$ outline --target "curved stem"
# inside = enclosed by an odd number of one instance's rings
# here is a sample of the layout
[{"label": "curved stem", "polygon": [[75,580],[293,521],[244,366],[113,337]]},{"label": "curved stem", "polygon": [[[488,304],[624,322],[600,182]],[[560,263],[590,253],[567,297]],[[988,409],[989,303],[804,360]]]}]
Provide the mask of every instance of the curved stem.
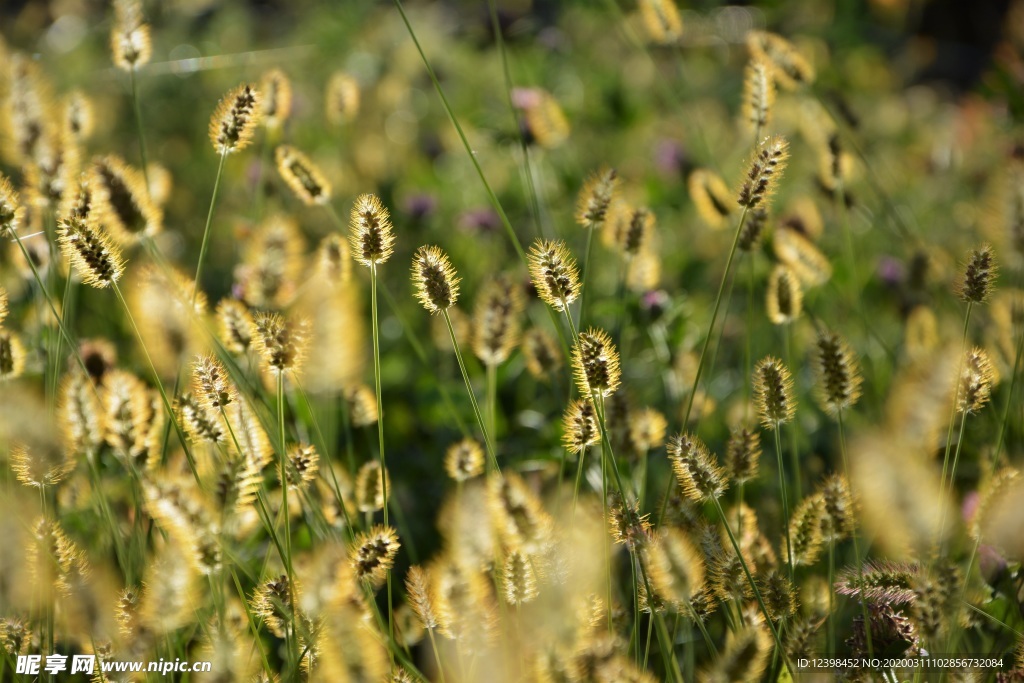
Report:
[{"label": "curved stem", "polygon": [[780,432],[780,425],[776,424],[773,430],[775,440],[779,478],[783,509],[787,547],[787,562],[791,581],[794,581],[794,562],[792,544],[790,532],[790,517],[787,488],[783,466],[781,441]]},{"label": "curved stem", "polygon": [[492,441],[486,426],[467,372],[463,358],[448,311],[443,309],[442,314],[449,332],[455,353],[474,412],[485,443],[486,450],[490,460],[490,464],[500,475],[500,467],[497,461]]},{"label": "curved stem", "polygon": [[208,245],[209,235],[221,178],[227,153],[222,151],[219,160],[218,167],[205,225],[194,281],[195,285],[193,296],[193,307],[197,295],[201,286],[200,280],[204,261]]}]

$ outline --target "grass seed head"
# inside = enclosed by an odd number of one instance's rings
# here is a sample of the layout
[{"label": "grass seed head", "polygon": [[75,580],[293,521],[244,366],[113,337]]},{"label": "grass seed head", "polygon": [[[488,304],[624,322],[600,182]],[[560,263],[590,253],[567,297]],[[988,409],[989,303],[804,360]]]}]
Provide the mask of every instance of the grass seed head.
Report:
[{"label": "grass seed head", "polygon": [[0,382],[18,378],[24,371],[26,359],[25,348],[18,335],[0,328]]},{"label": "grass seed head", "polygon": [[351,423],[355,428],[366,427],[377,423],[378,419],[376,396],[374,389],[363,383],[359,383],[350,386],[344,390],[345,399]]},{"label": "grass seed head", "polygon": [[573,355],[573,364],[577,386],[584,397],[607,397],[615,393],[620,384],[621,376],[618,351],[607,333],[602,330],[592,328],[580,334]]},{"label": "grass seed head", "polygon": [[395,239],[388,211],[377,197],[371,194],[364,194],[357,197],[351,212],[349,237],[352,252],[356,261],[368,267],[386,262],[392,254]]},{"label": "grass seed head", "polygon": [[615,197],[619,179],[615,168],[604,167],[588,176],[578,196],[575,216],[577,224],[587,230],[598,230],[603,226],[608,216],[609,207]]},{"label": "grass seed head", "polygon": [[360,106],[360,92],[358,82],[351,76],[344,72],[338,71],[333,74],[328,82],[325,95],[325,112],[328,122],[335,126],[340,126],[353,120],[358,113]]},{"label": "grass seed head", "polygon": [[297,372],[303,361],[308,341],[308,323],[303,319],[289,321],[277,313],[259,313],[254,315],[251,333],[253,345],[261,358],[265,369],[268,373],[276,375],[288,372]]},{"label": "grass seed head", "polygon": [[124,262],[121,252],[95,222],[71,217],[58,220],[58,242],[64,255],[69,259],[81,276],[84,283],[97,288],[105,288],[114,285],[124,273]]},{"label": "grass seed head", "polygon": [[762,424],[769,429],[777,429],[779,425],[787,423],[793,419],[796,407],[796,401],[793,395],[793,380],[789,371],[781,361],[773,357],[769,356],[758,362],[755,368],[753,380],[754,386],[754,398]]},{"label": "grass seed head", "polygon": [[550,381],[554,374],[561,366],[563,361],[561,352],[556,342],[549,333],[539,327],[532,327],[524,334],[521,345],[527,369],[534,378],[543,381]]},{"label": "grass seed head", "polygon": [[80,209],[70,212],[72,217],[85,218],[92,214],[116,242],[125,246],[133,245],[143,237],[153,237],[162,231],[163,215],[161,209],[151,201],[145,178],[141,171],[129,166],[117,155],[107,155],[93,160],[87,176],[86,185],[82,187],[82,192],[91,192],[91,212],[81,205],[85,198],[79,200]]},{"label": "grass seed head", "polygon": [[835,414],[854,405],[861,395],[862,378],[858,361],[846,341],[836,333],[823,331],[818,338],[814,352],[814,357],[818,379],[817,397],[820,405],[828,414]]},{"label": "grass seed head", "polygon": [[998,269],[992,247],[988,245],[984,245],[969,252],[963,272],[954,287],[957,294],[964,302],[978,304],[986,302],[992,293],[998,273]]},{"label": "grass seed head", "polygon": [[[378,461],[368,461],[358,471],[355,484],[355,494],[356,506],[360,512],[371,513],[382,509],[386,503],[384,496],[384,481],[381,476],[381,468]],[[390,479],[385,469],[384,477],[387,477],[387,489],[389,497],[392,490]]]},{"label": "grass seed head", "polygon": [[666,601],[678,607],[688,604],[695,593],[703,589],[705,570],[701,552],[692,542],[685,532],[675,527],[666,527],[661,530],[646,547],[645,551],[652,588]]},{"label": "grass seed head", "polygon": [[280,129],[290,116],[292,103],[292,89],[291,82],[287,75],[279,68],[274,68],[267,71],[261,76],[259,90],[263,94],[261,118],[263,125],[269,129]]},{"label": "grass seed head", "polygon": [[512,550],[507,556],[501,567],[501,585],[504,599],[509,605],[518,606],[533,601],[538,595],[537,577],[533,559],[519,550]]},{"label": "grass seed head", "polygon": [[275,151],[275,158],[279,174],[296,196],[307,206],[325,205],[330,201],[333,189],[320,170],[307,155],[290,145],[279,145]]},{"label": "grass seed head", "polygon": [[481,474],[484,469],[484,453],[479,443],[473,439],[467,438],[453,444],[447,449],[445,457],[445,470],[449,477],[457,482],[465,482]]},{"label": "grass seed head", "polygon": [[528,256],[528,263],[532,281],[541,299],[557,311],[561,312],[580,295],[581,285],[576,262],[564,241],[537,240],[531,247]]},{"label": "grass seed head", "polygon": [[[688,188],[690,196],[702,221],[710,227],[717,229],[724,226],[733,209],[731,192],[723,179],[713,171],[709,169],[700,168],[693,171],[688,178]],[[747,223],[751,220],[748,211]]]},{"label": "grass seed head", "polygon": [[766,206],[777,187],[789,155],[788,142],[782,136],[773,136],[762,141],[749,164],[747,174],[738,194],[738,204],[749,209],[754,209],[760,206]]},{"label": "grass seed head", "polygon": [[725,470],[719,466],[705,444],[696,435],[683,433],[669,439],[666,448],[673,471],[685,497],[696,503],[719,499],[727,489],[728,481]]},{"label": "grass seed head", "polygon": [[643,453],[659,447],[664,443],[667,426],[667,420],[663,414],[651,407],[646,407],[639,410],[631,412],[629,416],[629,437],[633,450],[638,453]]},{"label": "grass seed head", "polygon": [[382,525],[378,525],[356,537],[351,547],[351,563],[358,579],[365,581],[375,586],[382,584],[388,572],[392,567],[400,546],[397,534],[393,528]]},{"label": "grass seed head", "polygon": [[204,355],[197,357],[193,365],[192,382],[192,389],[196,397],[209,411],[216,413],[238,399],[238,391],[221,362],[213,355]]},{"label": "grass seed head", "polygon": [[682,38],[683,28],[682,19],[674,0],[641,0],[638,4],[644,27],[651,42],[661,45],[669,45],[677,43]]},{"label": "grass seed head", "polygon": [[769,319],[773,324],[782,325],[794,322],[800,315],[802,311],[803,293],[799,281],[794,272],[785,265],[777,264],[773,269],[769,277],[766,298],[766,306]]},{"label": "grass seed head", "polygon": [[20,204],[19,196],[8,178],[0,175],[0,237],[10,238],[17,233],[25,211]]},{"label": "grass seed head", "polygon": [[773,78],[780,87],[786,90],[793,90],[812,83],[815,77],[814,69],[805,57],[786,39],[776,34],[763,31],[750,31],[747,35],[746,43],[752,59],[760,59],[771,65]]},{"label": "grass seed head", "polygon": [[759,56],[753,58],[748,62],[744,75],[744,84],[743,99],[744,117],[754,130],[764,130],[769,124],[775,97],[775,85],[771,64],[764,58]]},{"label": "grass seed head", "polygon": [[486,366],[497,366],[507,360],[519,342],[520,330],[520,317],[524,307],[524,300],[521,288],[506,275],[499,275],[485,283],[477,298],[474,308],[472,342],[472,347],[475,354]]},{"label": "grass seed head", "polygon": [[757,478],[761,453],[760,433],[747,427],[742,427],[731,432],[726,448],[725,469],[730,480],[738,484],[749,482]]},{"label": "grass seed head", "polygon": [[114,0],[115,19],[111,33],[110,41],[114,64],[122,70],[130,72],[148,63],[151,57],[152,51],[149,25],[144,22],[140,0]]},{"label": "grass seed head", "polygon": [[214,149],[219,154],[225,155],[239,152],[250,144],[261,115],[261,94],[253,84],[242,84],[227,93],[219,102],[209,123],[209,136]]},{"label": "grass seed head", "polygon": [[454,306],[458,299],[460,280],[446,253],[436,245],[421,246],[414,255],[412,263],[412,280],[416,290],[416,297],[431,314],[439,314]]},{"label": "grass seed head", "polygon": [[578,454],[584,452],[588,447],[600,444],[601,438],[596,411],[592,402],[588,399],[575,399],[568,406],[563,417],[563,434],[562,441],[565,448],[570,452]]},{"label": "grass seed head", "polygon": [[247,306],[239,300],[226,298],[219,303],[216,310],[220,341],[229,352],[238,355],[245,353],[251,347],[254,322],[253,317]]},{"label": "grass seed head", "polygon": [[992,362],[987,352],[982,347],[974,347],[966,352],[963,361],[958,385],[956,403],[958,412],[971,414],[979,412],[989,401],[993,385],[997,383],[999,378]]}]

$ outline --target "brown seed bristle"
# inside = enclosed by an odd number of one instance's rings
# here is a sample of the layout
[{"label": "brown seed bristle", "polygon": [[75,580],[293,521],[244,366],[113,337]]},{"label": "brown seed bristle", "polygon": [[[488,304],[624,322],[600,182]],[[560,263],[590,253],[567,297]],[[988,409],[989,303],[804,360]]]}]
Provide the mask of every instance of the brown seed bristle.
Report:
[{"label": "brown seed bristle", "polygon": [[221,362],[214,355],[203,355],[196,359],[193,366],[192,389],[197,398],[209,411],[216,413],[238,399],[238,391]]},{"label": "brown seed bristle", "polygon": [[213,444],[225,443],[226,439],[226,434],[218,415],[212,412],[198,401],[191,393],[184,393],[177,399],[176,412],[180,423],[185,433],[192,442],[205,442]]},{"label": "brown seed bristle", "polygon": [[0,381],[10,380],[19,377],[24,372],[26,357],[26,351],[19,337],[15,334],[6,330],[0,329]]},{"label": "brown seed bristle", "polygon": [[750,252],[759,244],[766,224],[768,216],[767,211],[762,208],[755,208],[747,213],[737,244],[738,249],[745,252]]},{"label": "brown seed bristle", "polygon": [[631,212],[626,229],[621,235],[619,247],[624,255],[628,258],[635,258],[648,243],[654,229],[655,217],[647,207],[638,207]]},{"label": "brown seed bristle", "polygon": [[798,279],[793,271],[783,264],[777,264],[773,269],[769,277],[766,298],[766,305],[768,317],[773,324],[780,325],[788,324],[798,319],[802,311],[803,293]]},{"label": "brown seed bristle", "polygon": [[267,371],[276,374],[287,372],[297,372],[304,358],[308,339],[308,322],[304,319],[288,321],[278,313],[261,313],[254,314],[251,334],[255,350],[259,353]]},{"label": "brown seed bristle", "polygon": [[659,447],[664,443],[667,421],[663,414],[651,407],[646,407],[629,414],[629,436],[633,449],[638,453],[643,453]]},{"label": "brown seed bristle", "polygon": [[725,468],[730,480],[738,484],[748,482],[757,478],[758,474],[759,460],[761,454],[760,435],[758,431],[743,427],[732,431],[726,447]]},{"label": "brown seed bristle", "polygon": [[78,455],[84,453],[95,455],[95,451],[103,441],[104,428],[102,406],[98,395],[89,377],[78,370],[67,373],[61,384],[58,405],[58,414],[60,421],[64,448],[70,455]]},{"label": "brown seed bristle", "polygon": [[215,151],[223,155],[239,152],[250,144],[261,114],[261,95],[253,84],[243,84],[228,92],[220,101],[211,118],[209,129],[209,136]]},{"label": "brown seed bristle", "polygon": [[340,126],[353,120],[358,113],[360,106],[360,92],[358,82],[351,76],[344,72],[338,71],[333,74],[327,84],[325,96],[325,114],[329,123],[336,126]]},{"label": "brown seed bristle", "polygon": [[814,564],[820,554],[823,540],[822,535],[822,523],[825,513],[825,502],[823,496],[819,493],[804,498],[793,513],[790,523],[790,535],[792,542],[791,549],[787,544],[786,537],[782,539],[783,549],[786,556],[790,557],[794,566]]},{"label": "brown seed bristle", "polygon": [[25,486],[40,488],[51,487],[61,482],[75,468],[76,464],[75,460],[62,457],[57,457],[53,454],[40,453],[37,449],[31,449],[24,443],[12,443],[10,451],[10,467],[17,480]]},{"label": "brown seed bristle", "polygon": [[639,510],[639,501],[625,501],[616,493],[612,493],[610,497],[608,508],[608,522],[609,530],[613,539],[616,543],[624,545],[631,550],[647,545],[653,531],[648,514],[641,514]]},{"label": "brown seed bristle", "polygon": [[788,142],[782,136],[772,136],[761,142],[749,165],[746,178],[741,186],[738,196],[739,205],[752,209],[761,206],[767,206],[772,195],[776,189],[789,155]]},{"label": "brown seed bristle", "polygon": [[[383,509],[385,504],[384,495],[384,481],[382,480],[380,464],[376,461],[368,461],[358,471],[355,484],[355,499],[358,510],[365,513],[373,512]],[[387,488],[389,499],[392,489],[389,476],[385,469],[384,477],[387,477]]]},{"label": "brown seed bristle", "polygon": [[683,433],[670,438],[666,445],[667,452],[673,471],[685,497],[694,502],[701,503],[720,498],[729,486],[725,470],[719,466],[705,444],[697,436],[687,433]]},{"label": "brown seed bristle", "polygon": [[9,179],[0,174],[0,236],[6,239],[11,237],[18,232],[19,226],[23,217],[24,211],[20,204],[18,193],[13,187]]},{"label": "brown seed bristle", "polygon": [[853,406],[861,395],[862,378],[858,361],[846,341],[836,333],[824,331],[819,334],[815,350],[816,371],[818,376],[818,400],[823,409],[831,415]]},{"label": "brown seed bristle", "polygon": [[754,388],[754,399],[757,406],[762,424],[769,429],[773,429],[792,420],[796,407],[796,401],[793,395],[793,380],[789,371],[781,361],[773,357],[769,356],[758,362],[755,368],[753,380]]},{"label": "brown seed bristle", "polygon": [[797,599],[794,586],[784,575],[775,570],[771,570],[758,576],[756,581],[768,614],[773,621],[788,619],[795,614],[797,607]]},{"label": "brown seed bristle", "polygon": [[307,155],[290,145],[279,145],[275,151],[275,158],[279,174],[296,196],[307,206],[324,205],[330,201],[332,194],[332,188],[320,170]]},{"label": "brown seed bristle", "polygon": [[64,255],[69,259],[81,276],[84,283],[97,288],[104,288],[115,284],[123,274],[124,264],[120,250],[113,245],[105,233],[92,221],[72,217],[58,219],[58,242]]},{"label": "brown seed bristle", "polygon": [[352,566],[355,570],[357,578],[368,582],[372,585],[381,585],[395,561],[400,545],[396,531],[388,526],[378,525],[356,537],[351,547]]},{"label": "brown seed bristle", "polygon": [[480,475],[484,469],[484,454],[479,443],[468,437],[453,444],[447,449],[445,457],[445,470],[450,478],[458,482],[463,482]]},{"label": "brown seed bristle", "polygon": [[838,542],[845,539],[853,532],[856,522],[854,501],[846,478],[839,474],[833,474],[827,478],[820,488],[820,493],[824,502],[824,514],[822,518],[822,536],[823,542]]},{"label": "brown seed bristle", "polygon": [[287,484],[292,491],[306,488],[309,483],[316,480],[319,469],[320,456],[315,447],[309,444],[294,444],[288,451],[288,465],[285,469]]},{"label": "brown seed bristle", "polygon": [[771,65],[773,78],[778,85],[787,90],[793,90],[800,86],[812,83],[815,76],[813,68],[803,55],[788,41],[779,35],[763,31],[750,31],[747,36],[746,43],[752,58],[759,58]]},{"label": "brown seed bristle", "polygon": [[577,224],[586,229],[594,230],[599,229],[603,226],[608,215],[609,208],[616,194],[618,180],[617,171],[613,168],[604,167],[588,176],[578,196],[575,216]]},{"label": "brown seed bristle", "polygon": [[428,570],[415,564],[408,571],[405,583],[408,597],[408,603],[425,629],[436,630],[443,635],[448,635],[446,630],[441,624],[441,620],[435,606],[431,578]]},{"label": "brown seed bristle", "polygon": [[562,364],[562,355],[554,339],[544,329],[533,327],[524,334],[521,346],[527,369],[534,378],[543,381],[549,381]]},{"label": "brown seed bristle", "polygon": [[121,158],[114,155],[94,158],[88,174],[87,187],[83,187],[83,191],[92,191],[92,213],[112,238],[120,244],[128,246],[135,243],[143,236],[152,237],[162,230],[163,213],[150,199],[143,174],[125,163]]},{"label": "brown seed bristle", "polygon": [[458,298],[460,280],[446,253],[439,247],[431,245],[422,246],[415,252],[412,263],[412,280],[416,290],[416,297],[430,314],[437,314],[445,311],[454,306]]},{"label": "brown seed bristle", "polygon": [[992,386],[998,382],[998,376],[987,352],[980,347],[974,347],[965,353],[958,385],[956,402],[958,412],[971,414],[980,411],[990,398]]},{"label": "brown seed bristle", "polygon": [[386,262],[392,254],[395,238],[388,212],[377,196],[370,194],[361,194],[356,200],[351,212],[349,239],[353,255],[356,261],[368,267]]},{"label": "brown seed bristle", "polygon": [[253,614],[261,619],[271,633],[279,638],[284,638],[287,633],[293,633],[292,617],[293,613],[293,596],[298,597],[299,592],[297,586],[290,586],[288,577],[284,574],[272,579],[268,580],[260,584],[250,601]]},{"label": "brown seed bristle", "polygon": [[496,366],[506,361],[519,342],[519,319],[524,306],[522,290],[512,279],[504,275],[499,275],[486,282],[477,298],[474,308],[472,346],[474,353],[485,365]]},{"label": "brown seed bristle", "polygon": [[562,442],[566,450],[577,454],[581,453],[591,446],[599,444],[601,439],[596,411],[592,402],[586,398],[573,400],[567,408],[563,417],[563,433]]},{"label": "brown seed bristle", "polygon": [[494,525],[503,543],[510,548],[519,548],[530,554],[537,554],[550,546],[555,522],[545,510],[536,495],[518,475],[506,472],[505,476],[493,475],[488,481],[488,505]]},{"label": "brown seed bristle", "polygon": [[745,120],[756,130],[762,130],[769,124],[775,97],[775,85],[770,64],[763,57],[755,57],[749,61],[745,71],[743,101]]},{"label": "brown seed bristle", "polygon": [[143,21],[141,4],[139,0],[114,0],[115,19],[110,39],[112,53],[115,66],[125,71],[131,71],[148,63],[151,57],[152,50],[150,36],[150,26]]},{"label": "brown seed bristle", "polygon": [[378,419],[376,396],[374,389],[360,382],[345,389],[345,400],[352,426],[357,428],[370,426],[377,423]]},{"label": "brown seed bristle", "polygon": [[644,26],[650,40],[656,44],[667,45],[677,43],[682,36],[683,24],[681,16],[674,0],[640,0],[638,4]]},{"label": "brown seed bristle", "polygon": [[621,381],[618,351],[607,333],[602,330],[592,328],[580,334],[578,341],[574,348],[573,361],[577,386],[584,397],[606,397],[615,393]]},{"label": "brown seed bristle", "polygon": [[579,296],[581,286],[576,262],[565,243],[560,240],[551,241],[538,239],[531,247],[528,256],[528,263],[532,281],[541,299],[560,313]]},{"label": "brown seed bristle", "polygon": [[964,302],[978,304],[986,302],[994,289],[994,285],[998,274],[998,269],[992,248],[988,245],[984,245],[979,248],[969,252],[963,272],[955,285],[955,291]]},{"label": "brown seed bristle", "polygon": [[279,68],[274,68],[262,73],[259,89],[263,96],[262,103],[262,124],[269,129],[279,129],[289,117],[291,112],[292,96],[292,89],[291,82],[287,75]]},{"label": "brown seed bristle", "polygon": [[[688,191],[700,218],[711,228],[721,228],[732,211],[732,198],[728,187],[721,177],[709,169],[700,168],[693,171],[688,178]],[[747,221],[751,220],[748,213]]]},{"label": "brown seed bristle", "polygon": [[252,343],[253,318],[247,306],[237,299],[223,299],[218,305],[216,311],[221,341],[229,352],[237,355],[245,353]]},{"label": "brown seed bristle", "polygon": [[506,603],[516,606],[530,602],[538,596],[537,578],[532,559],[519,550],[512,550],[505,559],[501,572],[503,593]]}]

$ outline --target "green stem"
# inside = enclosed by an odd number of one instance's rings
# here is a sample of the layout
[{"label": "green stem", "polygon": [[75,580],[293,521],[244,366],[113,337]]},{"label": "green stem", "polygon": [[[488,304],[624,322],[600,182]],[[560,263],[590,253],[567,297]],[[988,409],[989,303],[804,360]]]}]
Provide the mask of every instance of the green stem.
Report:
[{"label": "green stem", "polygon": [[961,376],[968,337],[969,323],[972,311],[972,302],[967,302],[961,342],[959,351],[957,371],[954,384],[945,450],[940,482],[940,502],[943,497],[951,447],[960,389]]},{"label": "green stem", "polygon": [[783,508],[787,546],[787,562],[789,569],[790,578],[795,584],[794,575],[794,561],[790,531],[790,516],[787,489],[782,457],[781,437],[779,431],[780,424],[775,424],[773,431],[776,448],[777,460],[779,479]]},{"label": "green stem", "polygon": [[213,217],[221,178],[227,154],[227,151],[222,151],[220,155],[216,176],[205,225],[194,281],[193,306],[201,286],[200,280],[203,266],[207,250],[211,226]]},{"label": "green stem", "polygon": [[487,392],[488,398],[488,426],[490,434],[497,439],[496,423],[497,407],[497,389],[496,366],[490,363],[486,363],[486,370]]},{"label": "green stem", "polygon": [[443,309],[442,314],[449,332],[455,353],[476,418],[484,440],[490,464],[496,472],[500,473],[500,467],[497,461],[494,447],[476,398],[463,358],[448,311]]},{"label": "green stem", "polygon": [[[791,444],[790,454],[792,471],[794,478],[795,500],[800,500],[802,497],[802,481],[798,450],[798,433],[795,421],[789,421],[788,428]],[[792,327],[793,323],[786,324],[783,332],[784,338],[784,350],[786,357],[786,363],[790,370],[794,368],[792,352]]]},{"label": "green stem", "polygon": [[594,241],[593,235],[596,229],[592,227],[587,229],[587,234],[584,263],[583,263],[582,286],[580,296],[579,319],[581,327],[585,319],[586,309],[586,303],[588,295],[588,286],[591,269],[592,250]]},{"label": "green stem", "polygon": [[[840,447],[843,466],[850,489],[851,497],[855,500],[851,473],[848,460],[843,411],[839,408],[837,415],[840,440]],[[873,643],[870,617],[866,601],[862,599],[860,601],[863,622],[865,628],[866,642],[869,658],[873,658]],[[857,530],[855,527],[851,533],[854,549],[854,557],[859,583],[863,586],[863,563],[859,548]]]},{"label": "green stem", "polygon": [[280,371],[277,375],[277,410],[280,444],[279,462],[282,491],[282,507],[285,557],[284,561],[289,583],[290,606],[292,622],[291,637],[288,644],[293,660],[293,665],[297,670],[300,664],[298,646],[298,625],[294,584],[294,573],[293,569],[289,503],[288,496],[289,482],[287,474],[288,457],[287,452],[287,440],[284,413],[284,394],[283,387],[284,375]]}]

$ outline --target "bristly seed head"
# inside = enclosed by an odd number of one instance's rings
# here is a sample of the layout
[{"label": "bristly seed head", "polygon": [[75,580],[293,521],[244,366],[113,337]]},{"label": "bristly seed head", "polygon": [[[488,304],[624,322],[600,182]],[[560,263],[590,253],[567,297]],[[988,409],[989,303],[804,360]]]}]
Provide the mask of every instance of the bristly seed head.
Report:
[{"label": "bristly seed head", "polygon": [[124,262],[119,249],[114,246],[98,225],[92,220],[68,217],[59,219],[58,224],[58,241],[62,251],[80,273],[84,283],[97,288],[105,288],[117,282],[123,274]]},{"label": "bristly seed head", "polygon": [[536,571],[530,557],[518,549],[514,549],[508,554],[502,566],[502,586],[506,603],[513,605],[518,605],[532,601],[538,594]]},{"label": "bristly seed head", "polygon": [[754,480],[758,475],[759,458],[761,454],[760,433],[754,430],[744,427],[732,431],[726,447],[725,468],[730,480],[740,483],[744,483]]},{"label": "bristly seed head", "polygon": [[550,379],[552,374],[562,365],[562,356],[556,342],[547,332],[540,328],[534,327],[526,332],[522,340],[522,350],[525,360],[527,369],[534,378],[545,381]]},{"label": "bristly seed head", "polygon": [[800,315],[802,311],[803,293],[798,279],[793,271],[785,265],[777,264],[772,271],[769,278],[766,297],[766,306],[769,319],[773,324],[782,325],[795,321]]},{"label": "bristly seed head", "polygon": [[24,212],[20,204],[18,194],[7,177],[0,175],[0,237],[7,238],[13,236],[17,231]]},{"label": "bristly seed head", "polygon": [[975,413],[981,410],[990,398],[992,386],[998,382],[998,377],[994,366],[987,352],[982,347],[974,347],[965,353],[958,385],[957,398],[957,411],[961,413]]},{"label": "bristly seed head", "polygon": [[280,68],[274,68],[265,72],[261,77],[259,89],[263,95],[262,110],[262,122],[267,129],[279,129],[290,116],[292,101],[292,88],[290,80]]},{"label": "bristly seed head", "polygon": [[621,376],[618,352],[609,335],[602,330],[592,328],[580,334],[573,352],[573,363],[577,385],[583,396],[593,398],[613,395],[620,384]]},{"label": "bristly seed head", "polygon": [[242,84],[226,94],[220,101],[210,121],[209,132],[210,139],[215,151],[219,154],[231,154],[242,150],[250,143],[261,115],[260,104],[260,94],[253,84]]},{"label": "bristly seed head", "polygon": [[767,221],[768,215],[766,210],[762,208],[756,208],[748,211],[737,245],[738,249],[745,252],[750,252],[760,241]]},{"label": "bristly seed head", "polygon": [[0,381],[5,381],[19,377],[24,370],[26,358],[25,349],[18,335],[0,328]]},{"label": "bristly seed head", "polygon": [[776,34],[763,31],[750,31],[747,36],[747,46],[752,58],[763,60],[772,67],[772,77],[779,86],[787,90],[793,90],[802,85],[810,84],[815,79],[814,69],[804,56],[786,39]]},{"label": "bristly seed head", "polygon": [[440,247],[429,245],[420,247],[414,255],[412,263],[412,280],[416,290],[416,297],[431,314],[443,313],[456,304],[459,293],[459,278],[447,255]]},{"label": "bristly seed head", "polygon": [[377,196],[370,194],[361,194],[356,200],[351,212],[349,237],[353,255],[356,261],[368,267],[386,262],[392,254],[395,238],[388,212]]},{"label": "bristly seed head", "polygon": [[603,167],[589,176],[581,190],[577,201],[576,222],[585,229],[599,229],[603,226],[608,214],[608,210],[615,196],[618,183],[618,176],[614,168]]},{"label": "bristly seed head", "polygon": [[669,45],[678,42],[682,36],[683,30],[683,24],[681,16],[674,0],[640,0],[638,4],[642,19],[648,35],[652,42],[663,45]]},{"label": "bristly seed head", "polygon": [[214,355],[205,355],[197,358],[193,366],[192,389],[199,401],[210,411],[216,413],[239,398],[237,390],[220,361]]},{"label": "bristly seed head", "polygon": [[114,0],[115,20],[111,33],[111,47],[115,66],[125,71],[131,71],[149,62],[151,55],[150,27],[143,20],[140,0]]},{"label": "bristly seed head", "polygon": [[314,446],[307,444],[294,444],[288,451],[288,465],[285,469],[287,484],[291,490],[301,489],[311,482],[315,481],[319,468],[319,454]]},{"label": "bristly seed head", "polygon": [[857,359],[844,339],[834,332],[823,331],[819,336],[815,350],[816,371],[818,376],[818,400],[823,409],[830,414],[835,414],[850,407],[856,403],[861,393],[862,377]]},{"label": "bristly seed head", "polygon": [[259,312],[254,316],[251,332],[254,347],[261,357],[267,371],[276,374],[298,370],[304,357],[308,339],[308,324],[306,320],[286,321],[280,314]]},{"label": "bristly seed head", "polygon": [[565,448],[570,452],[578,454],[584,452],[588,447],[599,444],[601,439],[597,417],[597,413],[591,400],[584,398],[573,400],[569,405],[563,417],[563,434],[562,441]]},{"label": "bristly seed head", "polygon": [[445,459],[445,470],[449,477],[457,482],[463,482],[480,475],[484,469],[484,454],[479,443],[468,437],[458,442],[453,444],[447,449]]},{"label": "bristly seed head", "polygon": [[477,298],[474,308],[472,342],[472,347],[475,354],[485,365],[496,366],[507,360],[518,343],[520,326],[519,319],[524,306],[522,291],[520,285],[504,275],[499,275],[486,282]]},{"label": "bristly seed head", "polygon": [[752,209],[762,205],[767,205],[778,184],[780,176],[785,168],[789,154],[787,140],[780,136],[773,136],[763,140],[750,163],[746,177],[739,192],[738,203],[742,206]]},{"label": "bristly seed head", "polygon": [[769,355],[757,363],[753,378],[754,390],[754,399],[759,412],[762,424],[769,429],[776,429],[779,425],[789,422],[794,416],[796,403],[793,393],[793,380],[789,371],[781,361]]},{"label": "bristly seed head", "polygon": [[693,502],[700,503],[720,498],[729,486],[725,470],[719,466],[705,444],[697,436],[687,433],[683,433],[669,439],[666,446],[669,459],[673,470],[685,496]]},{"label": "bristly seed head", "polygon": [[317,166],[311,161],[309,157],[291,145],[279,145],[274,153],[279,174],[300,200],[308,206],[323,205],[330,201],[332,193],[332,188]]},{"label": "bristly seed head", "polygon": [[[701,219],[711,228],[721,228],[732,211],[732,205],[731,192],[723,179],[710,169],[698,168],[691,173],[688,179],[687,184],[691,200],[694,204]],[[747,222],[751,219],[748,213]]]},{"label": "bristly seed head", "polygon": [[532,280],[540,298],[557,311],[561,312],[579,296],[581,287],[577,265],[564,241],[537,240],[531,247],[528,256],[528,262]]},{"label": "bristly seed head", "polygon": [[770,64],[762,57],[755,57],[750,60],[745,70],[744,91],[743,101],[745,119],[756,129],[763,130],[769,123],[775,96],[775,87]]},{"label": "bristly seed head", "polygon": [[998,272],[993,250],[990,245],[984,245],[979,248],[971,251],[968,255],[966,264],[962,275],[955,285],[955,291],[964,302],[978,304],[986,302],[993,291]]},{"label": "bristly seed head", "polygon": [[821,529],[824,542],[839,542],[846,538],[853,532],[856,522],[854,501],[846,478],[839,474],[833,474],[827,478],[821,487],[820,493],[824,502],[824,512]]},{"label": "bristly seed head", "polygon": [[221,341],[229,352],[237,355],[244,353],[250,347],[252,340],[253,318],[247,306],[237,299],[224,299],[218,305],[216,311],[219,327]]},{"label": "bristly seed head", "polygon": [[352,565],[356,572],[357,578],[366,581],[375,586],[380,585],[393,565],[400,546],[396,531],[392,527],[379,525],[356,537],[352,546]]}]

